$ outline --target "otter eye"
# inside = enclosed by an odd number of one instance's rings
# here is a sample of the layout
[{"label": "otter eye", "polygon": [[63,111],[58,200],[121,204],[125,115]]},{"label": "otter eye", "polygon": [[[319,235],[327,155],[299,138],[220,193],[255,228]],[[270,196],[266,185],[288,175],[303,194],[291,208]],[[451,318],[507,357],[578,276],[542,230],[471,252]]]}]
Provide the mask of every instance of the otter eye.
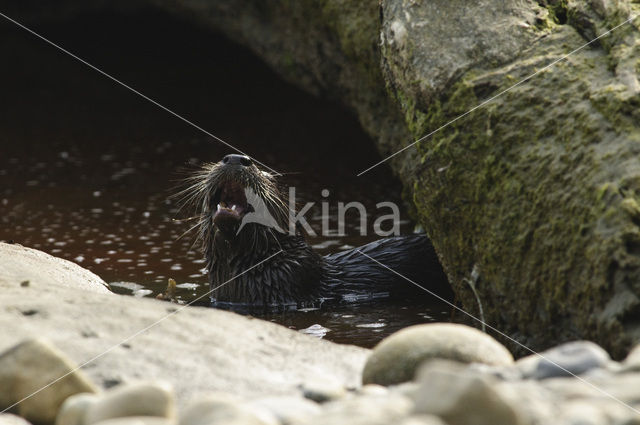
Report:
[{"label": "otter eye", "polygon": [[252,161],[249,157],[243,156],[240,160],[241,164],[244,166],[248,166],[252,165]]},{"label": "otter eye", "polygon": [[229,162],[229,156],[225,156],[222,160],[223,163],[225,164]]}]

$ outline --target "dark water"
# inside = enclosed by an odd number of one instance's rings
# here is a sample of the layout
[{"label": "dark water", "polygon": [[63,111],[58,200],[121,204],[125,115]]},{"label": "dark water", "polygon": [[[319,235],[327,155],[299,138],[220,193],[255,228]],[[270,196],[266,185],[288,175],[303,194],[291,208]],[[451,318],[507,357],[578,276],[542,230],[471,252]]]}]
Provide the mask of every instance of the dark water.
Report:
[{"label": "dark water", "polygon": [[[0,20],[0,241],[13,241],[74,261],[98,274],[118,292],[151,297],[163,291],[170,277],[178,282],[180,300],[188,302],[208,291],[203,261],[191,235],[181,236],[190,226],[170,195],[187,173],[205,162],[216,161],[231,150],[9,23]],[[370,139],[363,133],[354,116],[336,104],[309,96],[277,78],[267,67],[248,52],[220,37],[159,13],[146,11],[128,15],[105,13],[83,16],[71,21],[34,25],[37,31],[284,174],[285,183],[296,187],[299,200],[317,202],[308,216],[313,228],[320,229],[322,214],[319,203],[327,200],[334,216],[338,202],[360,201],[367,207],[369,231],[377,215],[390,213],[375,208],[377,202],[392,201],[402,208],[401,232],[410,233],[413,227],[400,201],[401,186],[384,165],[358,179],[355,173],[380,160]],[[412,324],[449,319],[450,307],[427,297],[411,305],[380,303],[273,315],[266,318],[299,330],[315,325],[329,329],[324,338],[369,347],[393,331]],[[359,219],[348,215],[346,236],[319,236],[308,239],[320,253],[330,253],[372,241],[377,235],[361,236],[358,231]],[[323,189],[330,190],[327,199],[320,195]]]}]

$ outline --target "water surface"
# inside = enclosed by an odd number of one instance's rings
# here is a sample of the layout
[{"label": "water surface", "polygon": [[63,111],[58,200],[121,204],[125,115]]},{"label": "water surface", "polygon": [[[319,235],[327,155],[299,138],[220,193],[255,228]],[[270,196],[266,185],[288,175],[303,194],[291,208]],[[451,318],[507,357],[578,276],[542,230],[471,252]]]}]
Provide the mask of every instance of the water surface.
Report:
[{"label": "water surface", "polygon": [[[231,150],[39,40],[4,21],[0,23],[0,93],[0,240],[23,244],[75,262],[101,276],[119,293],[153,297],[164,290],[169,277],[179,282],[178,298],[188,302],[209,291],[202,256],[188,231],[189,224],[170,196],[183,177],[204,163],[218,160]],[[335,103],[314,98],[280,80],[265,65],[242,48],[218,36],[157,12],[142,11],[131,15],[104,13],[83,16],[71,21],[37,24],[37,31],[284,174],[284,183],[295,186],[300,200],[317,202],[308,216],[313,227],[319,230],[322,217],[319,201],[328,201],[334,216],[338,202],[360,201],[367,207],[369,230],[377,214],[389,214],[374,207],[378,202],[391,201],[401,206],[402,233],[412,232],[413,225],[401,203],[401,186],[385,165],[358,179],[356,173],[379,160],[371,139],[363,133],[354,115]],[[395,330],[416,323],[449,320],[450,307],[427,297],[410,305],[384,302],[265,316],[270,320],[311,333],[339,342],[370,346]],[[376,240],[375,234],[360,236],[358,216],[350,215],[344,236],[316,236],[308,240],[323,255]],[[322,189],[330,190],[328,198],[321,195]]]}]

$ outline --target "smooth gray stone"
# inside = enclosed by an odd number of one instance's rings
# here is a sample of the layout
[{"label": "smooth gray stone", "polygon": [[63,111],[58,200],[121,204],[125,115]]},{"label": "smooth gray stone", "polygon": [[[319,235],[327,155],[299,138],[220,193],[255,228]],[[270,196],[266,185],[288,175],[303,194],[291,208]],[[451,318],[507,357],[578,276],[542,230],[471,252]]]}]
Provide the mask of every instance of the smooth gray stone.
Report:
[{"label": "smooth gray stone", "polygon": [[322,410],[318,404],[305,398],[292,396],[281,396],[279,397],[270,397],[254,400],[249,403],[250,406],[268,411],[276,417],[280,423],[287,424],[299,421],[304,421],[317,415],[321,414]]},{"label": "smooth gray stone", "polygon": [[169,384],[156,382],[140,382],[138,383],[124,384],[113,388],[104,393],[94,402],[89,405],[85,417],[85,425],[89,425],[109,419],[138,416],[147,416],[173,419],[176,415],[173,389]]},{"label": "smooth gray stone", "polygon": [[148,416],[136,416],[132,417],[115,418],[106,420],[104,420],[91,425],[176,425],[175,419],[162,418],[158,417]]},{"label": "smooth gray stone", "polygon": [[89,393],[80,393],[72,396],[66,399],[60,408],[56,420],[55,425],[84,425],[85,421],[86,413],[91,405],[93,405],[98,399],[98,395]]},{"label": "smooth gray stone", "polygon": [[437,358],[446,359],[467,363],[475,362],[499,366],[513,365],[513,358],[511,354],[505,347],[490,336],[476,329],[465,325],[442,323],[433,323],[413,326],[401,330],[384,339],[374,349],[365,366],[363,373],[363,384],[393,385],[413,379],[417,369],[424,361]]},{"label": "smooth gray stone", "polygon": [[268,411],[245,404],[244,404],[237,399],[221,393],[208,395],[200,398],[186,407],[180,414],[179,425],[277,425],[281,423],[275,416]]},{"label": "smooth gray stone", "polygon": [[399,422],[410,415],[412,411],[413,404],[409,398],[399,394],[389,394],[382,396],[370,396],[348,397],[331,402],[322,405],[323,409],[321,414],[313,417],[301,423],[307,425],[382,425],[395,424]]},{"label": "smooth gray stone", "polygon": [[340,382],[325,380],[317,380],[313,382],[307,382],[301,385],[301,390],[305,398],[319,403],[323,403],[329,401],[336,400],[345,396],[347,392],[344,386]]},{"label": "smooth gray stone", "polygon": [[526,424],[525,416],[515,401],[505,396],[497,387],[499,382],[496,378],[471,371],[464,364],[443,360],[434,360],[423,365],[418,373],[417,380],[420,386],[411,393],[415,406],[414,413],[435,415],[441,417],[450,425],[492,425],[499,424],[522,425]]},{"label": "smooth gray stone", "polygon": [[611,360],[607,352],[596,344],[589,341],[576,341],[563,344],[541,353],[540,356],[534,354],[525,358],[519,360],[516,364],[526,379],[542,379],[576,375],[580,375],[593,369],[606,367]]}]

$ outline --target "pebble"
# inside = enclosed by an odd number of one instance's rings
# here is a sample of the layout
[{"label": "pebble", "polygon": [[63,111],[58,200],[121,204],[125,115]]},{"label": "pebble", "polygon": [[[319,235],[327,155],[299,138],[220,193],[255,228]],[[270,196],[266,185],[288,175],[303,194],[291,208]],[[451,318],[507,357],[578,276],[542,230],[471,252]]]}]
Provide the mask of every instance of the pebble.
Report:
[{"label": "pebble", "polygon": [[30,423],[23,418],[20,417],[12,414],[4,413],[0,413],[0,425],[31,425]]},{"label": "pebble", "polygon": [[413,408],[413,404],[409,398],[398,394],[389,394],[385,396],[363,396],[351,398],[345,398],[337,401],[324,404],[322,413],[304,422],[304,425],[385,425],[398,423],[401,420],[410,415]]},{"label": "pebble", "polygon": [[625,369],[630,370],[640,370],[640,343],[631,350],[625,359],[622,364]]},{"label": "pebble", "polygon": [[137,417],[131,417],[115,418],[101,421],[93,425],[177,425],[175,419],[171,419],[158,417],[148,416],[139,416]]},{"label": "pebble", "polygon": [[498,366],[507,366],[513,364],[513,357],[505,347],[490,336],[474,328],[465,325],[442,323],[433,323],[408,327],[396,332],[379,343],[374,349],[365,366],[363,374],[363,384],[375,383],[382,385],[392,385],[411,380],[419,366],[426,360],[437,358],[449,359],[465,363],[475,362]]},{"label": "pebble", "polygon": [[538,387],[544,388],[563,397],[571,399],[578,399],[582,398],[586,399],[591,398],[596,398],[602,395],[598,390],[597,386],[593,386],[579,380],[563,377],[559,378],[551,378],[543,380],[537,383]]},{"label": "pebble", "polygon": [[109,419],[136,416],[146,416],[159,417],[171,419],[175,417],[175,406],[173,390],[170,385],[159,382],[140,382],[116,386],[102,394],[97,400],[89,405],[86,412],[84,424],[88,425]]},{"label": "pebble", "polygon": [[317,381],[309,383],[305,383],[300,386],[300,388],[305,398],[319,403],[323,403],[339,399],[345,396],[347,392],[344,386],[337,382],[327,380],[325,381]]},{"label": "pebble", "polygon": [[362,395],[377,396],[383,396],[389,393],[388,388],[380,385],[374,384],[367,384],[358,389],[357,393]]},{"label": "pebble", "polygon": [[[636,406],[640,412],[640,372],[633,373],[613,374],[604,374],[593,378],[589,377],[588,382],[592,384],[599,393],[601,397],[610,398],[614,398],[624,403]],[[589,385],[582,382],[583,386]],[[640,419],[639,413],[638,419]]]},{"label": "pebble", "polygon": [[398,425],[447,425],[442,419],[436,416],[432,415],[414,415],[416,416],[411,416],[402,420]]},{"label": "pebble", "polygon": [[533,424],[554,424],[558,414],[557,409],[559,405],[565,402],[564,398],[541,386],[539,381],[531,380],[521,380],[516,382],[510,381],[499,381],[496,386],[500,394],[514,404],[518,406],[521,414],[525,417],[526,423]]},{"label": "pebble", "polygon": [[418,373],[417,380],[421,385],[413,394],[413,400],[415,404],[415,413],[427,414],[439,416],[449,425],[488,425],[503,424],[516,425],[525,424],[524,417],[513,400],[503,396],[496,386],[497,379],[491,376],[473,372],[459,363],[443,360],[434,360],[422,366]]},{"label": "pebble", "polygon": [[[497,424],[524,425],[550,423],[561,425],[640,425],[640,415],[636,409],[640,404],[640,371],[632,367],[636,354],[630,355],[621,365],[612,361],[600,347],[587,341],[579,341],[558,346],[542,353],[546,360],[531,356],[514,363],[505,360],[502,365],[453,360],[433,356],[419,362],[411,380],[392,385],[368,384],[350,391],[338,382],[329,379],[300,384],[300,395],[265,397],[247,402],[224,393],[210,394],[182,410],[178,421],[174,409],[174,393],[168,385],[154,382],[117,385],[103,393],[82,392],[71,395],[59,407],[55,425],[384,425],[391,423],[402,425],[482,425]],[[37,361],[55,365],[48,356],[63,362],[69,371],[73,365],[43,341],[28,341],[0,355],[0,381],[14,385],[15,376],[8,373],[17,365],[27,370],[37,352]],[[0,415],[0,425],[32,425],[24,419],[12,415]],[[581,373],[581,380],[568,375],[552,363],[556,363],[576,374]],[[46,425],[54,422],[31,420],[36,425]]]},{"label": "pebble", "polygon": [[4,409],[29,396],[11,410],[32,423],[53,423],[60,407],[66,398],[77,393],[93,392],[97,390],[80,369],[76,370],[76,365],[61,352],[48,342],[42,339],[28,339],[1,354],[0,355],[0,409]]},{"label": "pebble", "polygon": [[588,341],[576,341],[565,343],[543,352],[539,355],[535,354],[530,355],[516,362],[516,366],[520,371],[525,379],[543,379],[557,377],[576,375],[580,375],[593,369],[606,367],[611,360],[607,352],[595,343]]},{"label": "pebble", "polygon": [[97,400],[98,396],[90,393],[80,393],[72,396],[66,399],[60,408],[56,420],[55,425],[84,425],[86,413],[91,405],[93,405]]},{"label": "pebble", "polygon": [[602,399],[598,400],[586,400],[568,401],[563,407],[559,415],[556,419],[558,424],[567,425],[598,425],[602,424],[623,425],[628,425],[640,423],[639,415],[621,404],[611,400]]},{"label": "pebble", "polygon": [[517,381],[523,379],[522,373],[518,368],[513,365],[499,367],[501,366],[488,365],[480,363],[473,363],[468,366],[470,370],[493,376],[501,380],[506,381]]},{"label": "pebble", "polygon": [[201,398],[187,407],[180,415],[179,425],[281,425],[276,417],[268,411],[256,408],[256,406],[244,405],[238,400],[225,394],[212,394]]},{"label": "pebble", "polygon": [[298,421],[303,421],[308,418],[321,414],[322,410],[318,404],[304,398],[292,396],[282,396],[278,397],[268,397],[252,401],[249,406],[269,411],[281,424],[289,424]]},{"label": "pebble", "polygon": [[386,387],[391,392],[404,395],[405,396],[410,396],[421,386],[417,382],[411,381],[409,382],[405,382],[394,386]]}]

